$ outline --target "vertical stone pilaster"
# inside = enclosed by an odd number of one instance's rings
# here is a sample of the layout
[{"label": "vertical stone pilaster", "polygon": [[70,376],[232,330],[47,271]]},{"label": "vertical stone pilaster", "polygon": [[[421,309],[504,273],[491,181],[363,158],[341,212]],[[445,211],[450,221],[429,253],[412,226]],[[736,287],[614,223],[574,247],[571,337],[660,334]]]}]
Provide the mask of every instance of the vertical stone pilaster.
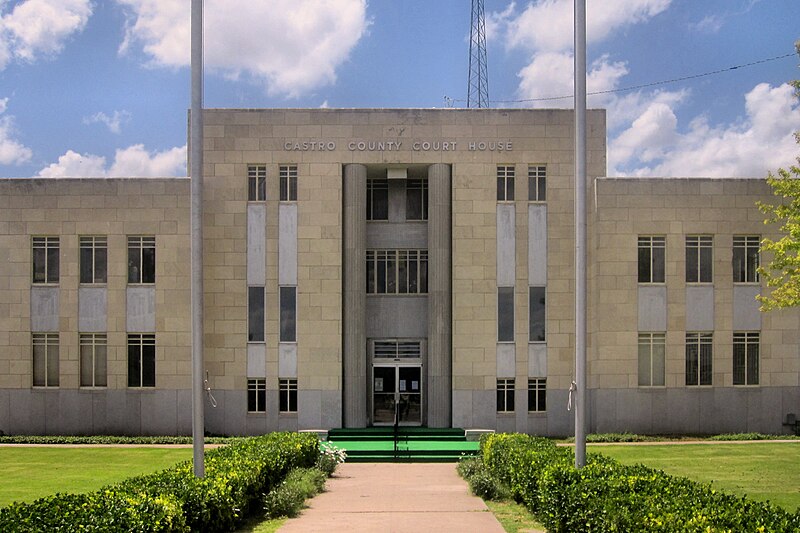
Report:
[{"label": "vertical stone pilaster", "polygon": [[429,427],[447,427],[451,426],[452,410],[451,402],[452,390],[452,288],[451,189],[451,167],[446,164],[433,164],[428,169],[429,212],[428,229],[428,328],[427,408]]},{"label": "vertical stone pilaster", "polygon": [[344,166],[343,177],[343,341],[343,426],[349,428],[366,427],[368,421],[367,402],[366,314],[366,292],[365,288],[366,270],[366,166],[359,164],[348,164]]}]

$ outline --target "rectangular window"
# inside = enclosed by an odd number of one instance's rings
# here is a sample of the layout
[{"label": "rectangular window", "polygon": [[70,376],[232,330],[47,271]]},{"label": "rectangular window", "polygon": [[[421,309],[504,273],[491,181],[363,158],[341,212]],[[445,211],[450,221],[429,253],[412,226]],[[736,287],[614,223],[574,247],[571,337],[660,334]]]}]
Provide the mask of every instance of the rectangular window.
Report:
[{"label": "rectangular window", "polygon": [[248,201],[266,201],[266,173],[267,175],[266,165],[248,165]]},{"label": "rectangular window", "polygon": [[760,263],[759,255],[760,236],[748,235],[749,236],[733,235],[733,283],[755,283],[759,282],[758,268]]},{"label": "rectangular window", "polygon": [[373,344],[373,357],[378,358],[420,358],[422,354],[420,341],[402,341],[391,339],[386,340],[376,340]]},{"label": "rectangular window", "polygon": [[107,334],[102,334],[90,333],[88,334],[80,334],[80,387],[107,387]]},{"label": "rectangular window", "polygon": [[528,165],[528,201],[545,202],[546,200],[546,165]]},{"label": "rectangular window", "polygon": [[80,283],[85,284],[102,284],[107,282],[107,237],[103,236],[82,236],[79,238],[80,250]]},{"label": "rectangular window", "polygon": [[428,219],[428,183],[426,179],[410,179],[406,181],[406,220],[417,221],[424,221]]},{"label": "rectangular window", "polygon": [[428,256],[427,250],[368,250],[366,270],[367,276],[367,294],[427,294]]},{"label": "rectangular window", "polygon": [[514,201],[514,188],[515,166],[497,166],[497,201]]},{"label": "rectangular window", "polygon": [[638,386],[665,386],[665,333],[638,333]]},{"label": "rectangular window", "polygon": [[760,332],[733,332],[733,385],[759,385],[759,352]]},{"label": "rectangular window", "polygon": [[713,237],[709,235],[691,235],[685,237],[685,246],[686,262],[685,266],[687,283],[712,283],[713,247]]},{"label": "rectangular window", "polygon": [[32,333],[33,369],[33,387],[59,387],[59,333]]},{"label": "rectangular window", "polygon": [[638,283],[664,283],[665,279],[665,236],[638,236]]},{"label": "rectangular window", "polygon": [[248,289],[248,342],[263,342],[265,339],[265,291],[263,286],[250,286]]},{"label": "rectangular window", "polygon": [[266,412],[266,379],[262,378],[257,378],[255,379],[249,378],[247,382],[248,384],[248,412]]},{"label": "rectangular window", "polygon": [[156,257],[155,236],[128,236],[128,284],[150,284],[155,283]]},{"label": "rectangular window", "polygon": [[529,342],[545,342],[546,338],[546,288],[541,285],[536,287],[529,287]]},{"label": "rectangular window", "polygon": [[59,253],[60,241],[58,236],[44,236],[42,237],[32,237],[32,278],[34,284],[55,283],[59,283]]},{"label": "rectangular window", "polygon": [[498,287],[498,342],[514,342],[514,287]]},{"label": "rectangular window", "polygon": [[293,286],[281,286],[279,294],[280,300],[280,342],[296,342],[296,316],[297,310],[296,293],[297,287]]},{"label": "rectangular window", "polygon": [[497,379],[497,412],[499,413],[514,412],[514,393],[515,381],[512,377],[511,379]]},{"label": "rectangular window", "polygon": [[388,220],[388,180],[384,179],[367,179],[367,220],[372,221],[384,221]]},{"label": "rectangular window", "polygon": [[546,411],[546,378],[528,378],[528,412],[542,412]]},{"label": "rectangular window", "polygon": [[298,390],[297,379],[280,378],[279,381],[279,411],[282,413],[297,413],[297,396]]},{"label": "rectangular window", "polygon": [[156,350],[155,341],[155,334],[128,334],[127,338],[128,344],[128,387],[155,387],[155,354]]},{"label": "rectangular window", "polygon": [[709,333],[700,333],[686,332],[685,349],[686,365],[685,378],[687,386],[706,385],[712,385],[713,334]]},{"label": "rectangular window", "polygon": [[279,167],[280,195],[280,201],[296,202],[298,197],[297,188],[298,171],[296,165],[283,165]]}]

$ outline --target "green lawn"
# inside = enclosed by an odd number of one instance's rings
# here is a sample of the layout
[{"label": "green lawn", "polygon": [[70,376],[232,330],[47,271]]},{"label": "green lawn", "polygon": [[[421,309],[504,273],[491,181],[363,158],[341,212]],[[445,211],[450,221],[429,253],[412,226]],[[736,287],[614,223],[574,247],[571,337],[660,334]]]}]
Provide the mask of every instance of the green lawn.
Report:
[{"label": "green lawn", "polygon": [[772,502],[792,512],[800,506],[800,442],[779,443],[759,441],[743,444],[718,443],[710,444],[640,445],[589,445],[589,451],[605,454],[627,464],[641,463],[664,471],[670,474],[689,478],[696,481],[713,482],[713,487],[738,495],[746,495],[752,499]]},{"label": "green lawn", "polygon": [[9,446],[0,448],[0,474],[2,478],[0,485],[0,506],[5,506],[15,501],[30,502],[38,498],[60,492],[84,492],[91,491],[133,476],[162,470],[182,461],[192,459],[192,448],[126,447],[41,447]]}]

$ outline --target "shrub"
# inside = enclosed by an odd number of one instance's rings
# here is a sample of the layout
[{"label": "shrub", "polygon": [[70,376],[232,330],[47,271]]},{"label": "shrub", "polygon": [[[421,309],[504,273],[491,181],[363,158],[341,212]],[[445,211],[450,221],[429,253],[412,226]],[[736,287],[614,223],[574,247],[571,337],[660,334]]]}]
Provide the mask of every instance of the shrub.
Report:
[{"label": "shrub", "polygon": [[325,483],[326,475],[317,468],[300,468],[292,471],[281,484],[263,497],[264,510],[269,518],[276,518],[285,516],[292,517],[296,516],[302,507],[305,500],[312,497],[322,491]]},{"label": "shrub", "polygon": [[346,453],[344,449],[339,448],[332,444],[324,441],[320,446],[319,451],[319,456],[316,463],[316,467],[328,477],[332,476],[337,466],[345,462],[346,458]]}]

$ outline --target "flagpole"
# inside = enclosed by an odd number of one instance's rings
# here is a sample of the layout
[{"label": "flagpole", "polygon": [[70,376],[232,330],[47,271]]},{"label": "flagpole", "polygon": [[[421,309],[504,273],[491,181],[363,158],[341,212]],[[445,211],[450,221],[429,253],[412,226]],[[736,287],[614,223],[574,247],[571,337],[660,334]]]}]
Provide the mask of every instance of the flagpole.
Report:
[{"label": "flagpole", "polygon": [[205,473],[204,462],[204,393],[203,370],[203,179],[203,119],[202,115],[203,99],[203,0],[192,0],[191,7],[191,101],[190,124],[191,238],[191,305],[192,327],[192,426],[193,448],[193,469],[195,477],[203,477]]}]

